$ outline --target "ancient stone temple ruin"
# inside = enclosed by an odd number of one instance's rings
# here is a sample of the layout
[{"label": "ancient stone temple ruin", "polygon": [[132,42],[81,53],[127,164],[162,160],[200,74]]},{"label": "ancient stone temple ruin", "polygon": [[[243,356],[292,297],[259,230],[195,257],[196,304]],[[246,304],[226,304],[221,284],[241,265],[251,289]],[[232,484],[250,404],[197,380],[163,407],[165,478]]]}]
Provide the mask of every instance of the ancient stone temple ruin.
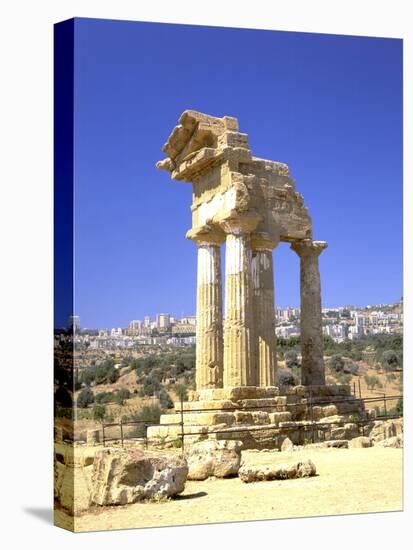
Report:
[{"label": "ancient stone temple ruin", "polygon": [[[318,258],[328,243],[313,240],[311,219],[301,194],[297,192],[287,165],[253,156],[248,141],[248,135],[239,131],[238,119],[226,116],[219,118],[193,111],[185,111],[163,147],[167,158],[157,163],[157,167],[169,172],[173,180],[192,183],[192,226],[186,234],[197,246],[198,261],[197,283],[196,388],[185,408],[198,412],[184,416],[188,425],[227,426],[256,424],[259,417],[263,424],[291,417],[285,406],[295,398],[280,394],[277,382],[273,251],[280,242],[287,242],[300,259],[301,323],[302,357],[300,399],[311,393],[327,395],[347,391],[342,388],[325,386],[320,281]],[[225,281],[221,276],[221,246],[225,243]],[[174,415],[163,415],[162,424],[172,424]],[[252,412],[247,412],[248,407],[259,407]],[[223,285],[225,285],[225,302],[223,306]],[[211,409],[225,412],[210,414]]]}]

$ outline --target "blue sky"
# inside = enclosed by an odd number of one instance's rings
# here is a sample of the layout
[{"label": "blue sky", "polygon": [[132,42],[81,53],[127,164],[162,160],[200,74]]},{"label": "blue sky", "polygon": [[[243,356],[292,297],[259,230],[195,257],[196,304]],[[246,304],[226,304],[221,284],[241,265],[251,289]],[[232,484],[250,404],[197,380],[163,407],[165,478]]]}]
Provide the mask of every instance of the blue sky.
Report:
[{"label": "blue sky", "polygon": [[[172,181],[167,173],[155,169],[155,162],[165,156],[160,149],[184,109],[194,109],[217,116],[230,115],[239,118],[241,131],[248,133],[253,155],[287,163],[313,219],[314,238],[328,241],[330,247],[319,257],[324,306],[394,302],[402,296],[402,40],[86,19],[75,20],[75,307],[84,327],[126,326],[130,320],[165,311],[177,316],[195,313],[196,277],[196,247],[184,237],[191,224],[191,184]],[[299,305],[299,259],[284,243],[274,253],[277,306]]]}]

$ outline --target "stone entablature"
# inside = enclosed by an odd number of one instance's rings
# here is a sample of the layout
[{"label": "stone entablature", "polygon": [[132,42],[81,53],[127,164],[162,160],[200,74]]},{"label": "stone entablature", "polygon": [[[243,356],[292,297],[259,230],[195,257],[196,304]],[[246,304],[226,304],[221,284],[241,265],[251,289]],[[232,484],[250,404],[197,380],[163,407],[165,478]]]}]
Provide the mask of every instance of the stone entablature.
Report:
[{"label": "stone entablature", "polygon": [[[196,383],[198,389],[238,386],[276,386],[276,371],[273,262],[272,251],[280,241],[289,242],[301,258],[301,300],[303,343],[302,382],[306,385],[325,383],[322,344],[320,279],[318,269],[318,255],[327,243],[312,240],[312,223],[302,196],[297,191],[286,164],[254,157],[249,147],[247,134],[240,132],[237,118],[225,116],[220,118],[193,111],[185,111],[162,149],[168,157],[157,163],[157,167],[168,171],[174,180],[191,182],[193,186],[192,213],[192,227],[186,235],[197,244],[198,250]],[[226,242],[225,305],[222,304],[221,258],[220,246]]]}]

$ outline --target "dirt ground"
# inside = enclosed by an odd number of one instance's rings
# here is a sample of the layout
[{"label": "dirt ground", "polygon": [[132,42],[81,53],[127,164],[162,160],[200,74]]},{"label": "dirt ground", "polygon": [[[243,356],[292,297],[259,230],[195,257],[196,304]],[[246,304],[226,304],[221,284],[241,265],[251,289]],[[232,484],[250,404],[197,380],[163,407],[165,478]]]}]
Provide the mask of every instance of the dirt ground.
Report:
[{"label": "dirt ground", "polygon": [[[323,449],[309,448],[288,453],[247,451],[243,452],[243,462],[256,464],[287,463],[309,457],[317,467],[317,477],[245,484],[238,478],[187,482],[184,493],[176,498],[162,502],[139,503],[118,507],[94,508],[75,519],[75,531],[90,531],[145,527],[214,523],[249,520],[277,519],[284,518],[403,510],[402,484],[403,454],[402,449],[372,447],[365,449]],[[70,525],[70,519],[61,511],[56,511],[56,518],[60,525]]]}]

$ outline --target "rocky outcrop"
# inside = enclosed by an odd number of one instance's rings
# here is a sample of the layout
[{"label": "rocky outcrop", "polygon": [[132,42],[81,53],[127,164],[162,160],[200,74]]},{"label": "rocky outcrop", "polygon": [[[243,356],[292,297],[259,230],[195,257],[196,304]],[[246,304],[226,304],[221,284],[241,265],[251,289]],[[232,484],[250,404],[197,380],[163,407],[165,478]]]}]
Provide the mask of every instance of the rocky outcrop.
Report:
[{"label": "rocky outcrop", "polygon": [[209,440],[197,443],[191,447],[187,456],[188,466],[188,479],[193,480],[204,480],[212,476],[223,478],[237,475],[241,461],[241,452],[242,444],[240,441],[214,440]]},{"label": "rocky outcrop", "polygon": [[93,473],[91,502],[100,506],[126,504],[146,499],[172,496],[180,493],[184,490],[188,472],[188,467],[185,459],[178,456],[163,454],[147,453],[137,449],[125,450],[105,449],[96,454]]},{"label": "rocky outcrop", "polygon": [[261,481],[265,481],[309,477],[316,475],[316,467],[310,459],[289,464],[265,466],[242,465],[238,473],[241,480],[246,483]]}]

